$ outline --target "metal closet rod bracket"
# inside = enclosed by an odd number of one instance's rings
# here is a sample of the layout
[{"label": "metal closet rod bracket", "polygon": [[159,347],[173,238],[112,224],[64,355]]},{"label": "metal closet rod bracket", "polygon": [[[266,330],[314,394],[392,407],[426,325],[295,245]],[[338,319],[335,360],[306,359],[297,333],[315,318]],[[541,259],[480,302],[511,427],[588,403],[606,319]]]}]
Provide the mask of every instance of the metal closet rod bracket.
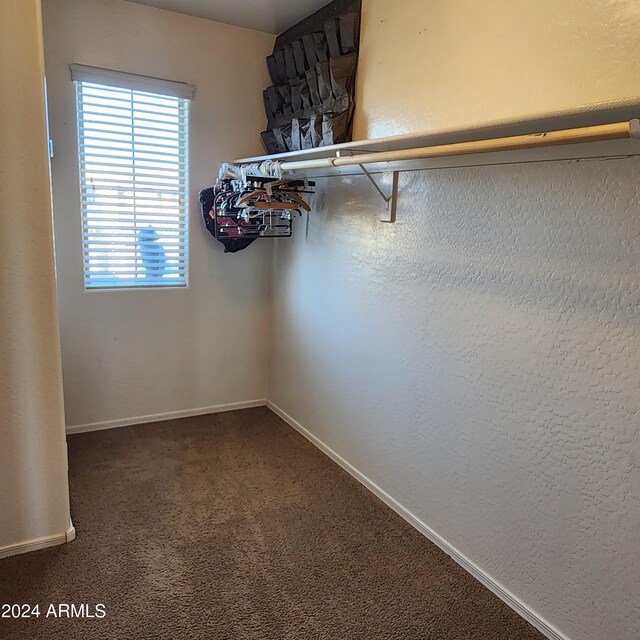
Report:
[{"label": "metal closet rod bracket", "polygon": [[[396,220],[398,191],[398,183],[399,171],[392,171],[392,182],[391,193],[387,195],[372,175],[363,164],[358,163],[358,165],[365,176],[366,176],[385,203],[385,211],[380,217],[380,221],[393,224]],[[341,152],[340,150],[336,152],[336,157],[341,157],[342,153],[353,155],[352,150],[348,150]]]}]

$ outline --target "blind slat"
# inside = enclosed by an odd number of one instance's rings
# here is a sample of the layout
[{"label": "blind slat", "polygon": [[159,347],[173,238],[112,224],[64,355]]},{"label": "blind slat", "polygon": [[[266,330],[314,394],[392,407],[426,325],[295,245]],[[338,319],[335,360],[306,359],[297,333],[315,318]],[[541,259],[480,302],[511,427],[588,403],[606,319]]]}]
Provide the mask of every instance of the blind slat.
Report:
[{"label": "blind slat", "polygon": [[150,281],[146,280],[142,281],[130,281],[125,284],[120,284],[115,281],[113,281],[102,283],[97,282],[85,285],[88,290],[94,289],[111,290],[109,289],[126,288],[131,289],[151,287],[156,288],[186,288],[186,283],[180,280],[170,280],[168,279],[164,281]]},{"label": "blind slat", "polygon": [[[84,130],[87,135],[101,134],[126,135],[131,135],[132,129],[131,125],[119,124],[106,127],[100,126],[107,123],[87,123],[86,120]],[[133,135],[137,136],[150,137],[160,140],[170,140],[177,143],[179,139],[178,132],[146,127],[133,126]]]},{"label": "blind slat", "polygon": [[[145,272],[142,269],[138,271],[134,270],[118,270],[117,268],[113,268],[111,273],[100,273],[96,267],[96,273],[92,274],[92,278],[97,280],[108,281],[114,279],[114,276],[119,276],[121,277],[126,276],[130,277],[151,279],[159,281],[165,281],[164,274],[155,273],[151,274],[147,277]],[[176,279],[180,277],[180,270],[175,271],[171,271],[167,273],[167,279]]]},{"label": "blind slat", "polygon": [[84,194],[93,194],[98,191],[100,192],[99,198],[112,197],[130,197],[128,196],[115,196],[102,192],[133,193],[154,193],[179,197],[183,195],[178,189],[143,187],[132,182],[128,185],[120,184],[106,184],[102,182],[97,183],[95,182],[90,185],[82,185],[81,189]]},{"label": "blind slat", "polygon": [[[135,231],[137,232],[142,230],[142,225],[137,225],[130,223],[115,223],[110,225],[108,220],[99,220],[101,221],[92,222],[84,225],[85,232],[89,235],[102,231],[106,231],[110,230],[117,231]],[[158,222],[156,226],[157,230],[162,233],[183,233],[186,225],[178,223],[162,223]],[[147,225],[146,221],[145,226]]]},{"label": "blind slat", "polygon": [[[103,144],[98,145],[91,142],[84,142],[81,147],[87,155],[105,157],[110,157],[99,152],[109,150],[117,154],[121,153],[124,155],[116,155],[117,158],[131,158],[135,160],[143,159],[155,162],[169,162],[173,164],[180,161],[173,158],[180,159],[180,154],[174,145],[166,145],[165,148],[172,148],[173,152],[147,150],[146,147],[151,146],[146,143],[139,143],[135,141],[126,141],[110,140],[111,146]],[[146,156],[153,156],[150,158],[142,158],[142,153]],[[160,158],[172,158],[171,160],[165,160]],[[117,146],[112,145],[124,145],[127,147]]]},{"label": "blind slat", "polygon": [[[94,237],[97,239],[105,239],[105,237],[120,237],[124,239],[131,239],[134,231],[139,231],[140,227],[130,226],[126,228],[121,226],[119,227],[98,227],[84,227],[83,234],[87,237]],[[179,235],[185,235],[185,228],[161,228],[162,238],[169,237],[175,238]]]},{"label": "blind slat", "polygon": [[[113,248],[105,249],[107,248],[97,249],[93,247],[89,249],[90,255],[84,259],[85,262],[89,261],[110,259],[117,260],[134,260],[139,257],[140,251],[136,250],[114,249]],[[170,250],[167,253],[169,259],[183,261],[184,253]]]},{"label": "blind slat", "polygon": [[[88,253],[101,252],[109,252],[113,251],[122,252],[130,252],[137,251],[139,246],[147,246],[142,243],[134,241],[127,242],[122,240],[108,240],[87,239],[88,249]],[[171,253],[177,252],[187,254],[179,246],[178,242],[170,242],[169,239],[163,238],[163,246]]]},{"label": "blind slat", "polygon": [[180,111],[177,101],[175,106],[158,103],[154,104],[147,102],[141,102],[121,94],[116,96],[108,90],[104,90],[102,96],[97,96],[83,91],[83,108],[86,110],[90,108],[101,109],[115,109],[130,112],[130,106],[140,107],[140,110],[149,113],[165,113],[174,116],[174,112]]},{"label": "blind slat", "polygon": [[[101,110],[95,110],[83,107],[80,117],[84,120],[88,116],[90,121],[101,118],[107,121],[114,120],[124,120],[128,123],[134,123],[134,116],[132,112],[127,116],[115,114],[107,107]],[[163,119],[163,116],[156,116],[152,118],[143,117],[138,114],[135,117],[135,122],[147,122],[168,127],[180,128],[181,124],[181,120],[177,117],[169,121]]]},{"label": "blind slat", "polygon": [[[151,173],[144,172],[137,169],[134,174],[128,173],[122,170],[117,171],[109,170],[100,171],[99,179],[105,176],[120,175],[127,179],[134,179],[142,181],[141,178],[149,178],[153,183],[154,179],[161,180],[171,180],[178,181],[185,172],[183,171],[170,171],[164,170],[164,173],[159,172]],[[89,164],[88,164],[80,168],[81,175],[87,175],[93,171],[88,168]]]},{"label": "blind slat", "polygon": [[[164,275],[157,272],[151,273],[147,276],[146,272],[142,269],[138,270],[128,269],[120,269],[117,267],[113,267],[110,269],[111,273],[100,272],[97,267],[92,275],[92,279],[105,281],[109,281],[113,280],[117,277],[145,278],[160,281],[164,281]],[[167,279],[178,279],[181,274],[180,270],[166,272]]]},{"label": "blind slat", "polygon": [[[92,151],[86,152],[81,145],[81,150],[90,163],[92,158],[101,158],[97,163],[104,164],[109,164],[119,166],[127,166],[135,164],[135,166],[143,166],[155,164],[169,165],[181,169],[185,168],[186,164],[186,159],[179,161],[140,157],[141,152],[136,152],[135,157],[130,153],[117,149],[111,149],[112,154],[105,154]],[[118,152],[127,153],[127,155],[112,155]]]},{"label": "blind slat", "polygon": [[[104,258],[107,256],[111,256],[115,259],[132,259],[137,257],[140,253],[140,249],[131,247],[127,248],[99,247],[95,247],[91,246],[88,252],[90,255],[84,259],[97,259]],[[174,260],[186,255],[184,252],[172,249],[165,246],[165,249],[168,255]]]},{"label": "blind slat", "polygon": [[[150,268],[144,266],[141,258],[135,259],[122,259],[118,260],[117,258],[107,260],[103,259],[89,259],[85,260],[85,268],[107,268],[114,271],[118,270],[122,273],[133,273],[139,270],[142,272],[155,269],[152,264]],[[164,265],[161,269],[162,273],[168,271],[172,273],[184,270],[185,260],[172,259],[170,264]]]},{"label": "blind slat", "polygon": [[[84,143],[84,147],[94,145],[102,147],[108,145],[96,144],[97,143],[105,143],[123,145],[129,147],[136,146],[169,149],[173,149],[177,154],[179,142],[177,138],[174,140],[167,140],[165,144],[158,141],[165,139],[153,138],[147,135],[143,136],[134,134],[118,133],[113,133],[111,137],[101,137],[95,136],[85,130]],[[146,139],[155,140],[155,142],[145,142],[139,139],[144,137]],[[127,138],[123,140],[115,137]]]},{"label": "blind slat", "polygon": [[141,213],[152,214],[155,210],[159,210],[159,215],[164,215],[167,209],[178,213],[181,204],[179,200],[166,201],[168,200],[156,201],[136,195],[132,197],[121,197],[117,199],[121,201],[101,202],[99,201],[102,196],[88,199],[83,198],[81,202],[92,209],[87,214],[100,213],[126,213],[128,209],[135,213]]}]

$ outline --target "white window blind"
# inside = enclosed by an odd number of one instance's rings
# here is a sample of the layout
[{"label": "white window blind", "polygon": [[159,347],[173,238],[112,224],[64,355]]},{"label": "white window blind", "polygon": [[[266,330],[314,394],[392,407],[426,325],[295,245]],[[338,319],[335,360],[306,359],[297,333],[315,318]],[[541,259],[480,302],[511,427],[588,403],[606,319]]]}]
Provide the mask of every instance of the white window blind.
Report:
[{"label": "white window blind", "polygon": [[76,85],[83,240],[84,280],[86,288],[186,286],[188,276],[188,98],[172,95],[176,91],[169,85],[167,93],[159,93],[162,81],[155,81],[154,92],[132,88],[136,77],[123,75],[121,86],[117,86],[118,74],[112,71],[107,79],[90,80],[91,74],[80,78],[72,66],[72,76]]}]

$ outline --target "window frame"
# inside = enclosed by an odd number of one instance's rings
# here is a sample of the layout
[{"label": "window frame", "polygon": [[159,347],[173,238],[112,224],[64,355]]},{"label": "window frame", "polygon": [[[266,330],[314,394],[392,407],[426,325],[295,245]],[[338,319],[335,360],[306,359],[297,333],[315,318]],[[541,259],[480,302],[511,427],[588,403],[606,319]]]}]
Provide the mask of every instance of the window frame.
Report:
[{"label": "window frame", "polygon": [[[190,204],[189,199],[190,179],[190,108],[195,88],[186,84],[79,65],[71,65],[71,78],[74,82],[77,134],[77,165],[79,174],[82,271],[83,287],[85,292],[188,289],[190,274]],[[91,220],[87,198],[89,182],[86,168],[89,163],[85,158],[87,133],[85,118],[86,96],[82,88],[119,92],[129,92],[132,103],[130,114],[132,132],[130,141],[122,141],[124,146],[129,144],[134,156],[136,141],[133,132],[136,112],[135,99],[177,99],[175,109],[179,120],[176,141],[176,161],[167,171],[177,171],[175,194],[175,217],[169,212],[167,224],[177,224],[176,241],[169,244],[177,255],[177,273],[175,278],[167,278],[166,284],[162,282],[165,272],[151,276],[154,281],[146,281],[149,267],[141,265],[140,239],[137,233],[127,237],[120,244],[120,252],[134,255],[121,256],[122,262],[130,258],[130,262],[122,265],[131,269],[104,281],[92,280],[89,261],[98,258],[89,248],[91,244],[88,224]],[[120,196],[122,200],[129,199],[133,204],[122,203],[131,210],[132,232],[141,222],[135,218],[139,215],[147,218],[140,228],[150,228],[162,235],[161,224],[154,217],[164,214],[152,212],[160,198],[157,193],[142,202],[150,203],[140,205],[136,203],[135,172],[134,166],[124,168],[122,182],[127,188],[121,189],[132,196]],[[158,251],[151,242],[151,256],[163,256],[159,260],[169,261],[166,242]],[[118,229],[118,219],[114,215],[112,228],[108,214],[114,212],[105,209],[105,229]],[[142,136],[150,142],[138,142],[142,147],[152,145],[155,127],[149,124],[149,135]],[[118,150],[118,139],[110,146],[105,144],[105,153]],[[105,132],[106,137],[130,134],[117,131]],[[148,163],[154,163],[153,150],[147,150]],[[141,170],[147,174],[153,174],[154,170],[153,166]],[[104,262],[108,264],[108,243],[104,253]],[[102,128],[117,127],[117,124],[106,122]],[[156,176],[148,175],[150,183],[156,182]],[[119,223],[124,227],[127,223],[126,219]],[[95,102],[99,102],[101,97],[97,96]],[[135,211],[140,206],[143,212]],[[112,240],[115,246],[118,240]]]}]

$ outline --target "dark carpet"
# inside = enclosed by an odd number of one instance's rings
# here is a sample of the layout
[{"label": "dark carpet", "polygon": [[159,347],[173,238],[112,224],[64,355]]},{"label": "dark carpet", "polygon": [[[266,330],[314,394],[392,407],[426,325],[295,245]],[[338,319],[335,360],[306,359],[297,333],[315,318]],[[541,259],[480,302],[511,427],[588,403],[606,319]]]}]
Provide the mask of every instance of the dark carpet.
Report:
[{"label": "dark carpet", "polygon": [[540,640],[542,636],[454,562],[265,407],[79,435],[69,436],[70,477],[73,518],[79,537],[71,544],[0,561],[0,602],[40,604],[41,615],[47,612],[49,603],[105,605],[107,616],[102,619],[41,618],[15,621],[0,618],[1,639],[130,640],[162,639],[243,640],[317,639],[322,640]]}]

